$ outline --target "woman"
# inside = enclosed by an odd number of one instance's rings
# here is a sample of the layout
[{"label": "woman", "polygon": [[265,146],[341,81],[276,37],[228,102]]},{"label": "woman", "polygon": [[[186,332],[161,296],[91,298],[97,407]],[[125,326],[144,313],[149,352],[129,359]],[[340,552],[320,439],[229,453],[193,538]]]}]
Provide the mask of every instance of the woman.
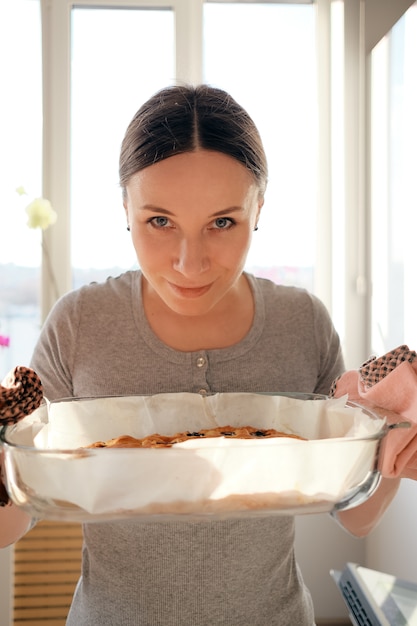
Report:
[{"label": "woman", "polygon": [[[70,293],[58,302],[44,326],[31,365],[41,378],[47,398],[180,392],[293,391],[327,393],[333,380],[344,370],[339,340],[322,302],[303,290],[280,286],[244,273],[245,260],[262,208],[267,181],[267,164],[261,140],[252,119],[226,92],[205,86],[193,87],[182,86],[164,89],[142,106],[129,125],[121,148],[120,175],[126,218],[141,269]],[[115,523],[87,524],[84,529],[83,569],[68,619],[68,625],[178,625],[209,626],[224,624],[239,626],[313,625],[313,606],[294,558],[294,518],[265,516],[242,519],[144,523],[131,519]],[[398,481],[387,481],[372,501],[348,514],[349,528],[360,534],[371,527],[394,494]],[[23,515],[10,506],[9,518]]]}]

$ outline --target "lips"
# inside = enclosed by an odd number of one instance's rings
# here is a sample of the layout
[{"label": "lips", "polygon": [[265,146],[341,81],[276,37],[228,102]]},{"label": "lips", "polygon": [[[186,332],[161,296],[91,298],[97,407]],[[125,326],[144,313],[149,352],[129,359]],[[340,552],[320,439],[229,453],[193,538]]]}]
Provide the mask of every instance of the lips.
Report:
[{"label": "lips", "polygon": [[194,287],[186,287],[174,284],[175,283],[169,283],[170,287],[175,294],[181,297],[186,298],[197,298],[204,295],[211,289],[212,283],[206,285]]}]

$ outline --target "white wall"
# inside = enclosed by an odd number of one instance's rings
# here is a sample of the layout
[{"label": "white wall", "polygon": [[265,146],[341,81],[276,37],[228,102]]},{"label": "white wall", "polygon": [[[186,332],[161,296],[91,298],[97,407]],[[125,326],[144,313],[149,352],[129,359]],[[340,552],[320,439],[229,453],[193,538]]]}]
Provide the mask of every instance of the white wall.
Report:
[{"label": "white wall", "polygon": [[348,613],[340,592],[330,575],[330,569],[343,569],[348,561],[364,564],[366,551],[366,540],[355,538],[342,529],[329,514],[300,516],[296,518],[296,555],[304,580],[312,595],[317,620],[328,619],[347,619]]},{"label": "white wall", "polygon": [[397,495],[380,523],[366,539],[360,539],[350,536],[328,515],[309,515],[296,517],[296,554],[304,579],[312,594],[317,619],[338,619],[347,618],[348,614],[340,593],[329,573],[331,569],[343,569],[347,562],[354,562],[417,583],[417,481],[403,480]]},{"label": "white wall", "polygon": [[[398,493],[379,525],[366,540],[366,558],[363,564],[371,568],[389,573],[399,577],[417,582],[417,535],[416,531],[417,521],[417,481],[403,480]],[[415,0],[366,0],[365,4],[366,40],[366,51],[369,53],[379,40],[391,29],[394,24],[409,7],[413,4]],[[416,350],[416,345],[410,347]]]},{"label": "white wall", "polygon": [[379,525],[366,540],[366,565],[373,569],[380,570],[404,579],[417,582],[417,481],[403,480],[399,490],[393,502]]}]

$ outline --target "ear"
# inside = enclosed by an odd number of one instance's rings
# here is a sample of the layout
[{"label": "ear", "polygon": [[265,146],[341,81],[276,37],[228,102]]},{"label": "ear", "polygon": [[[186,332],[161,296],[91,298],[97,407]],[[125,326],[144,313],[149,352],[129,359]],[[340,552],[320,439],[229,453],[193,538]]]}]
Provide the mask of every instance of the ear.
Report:
[{"label": "ear", "polygon": [[258,204],[257,211],[256,215],[255,226],[257,226],[258,221],[260,217],[261,210],[263,206],[264,202],[264,198],[263,197],[259,199]]},{"label": "ear", "polygon": [[129,224],[129,219],[128,204],[126,195],[124,193],[123,198],[123,206],[125,211],[126,219],[127,217],[127,221]]}]

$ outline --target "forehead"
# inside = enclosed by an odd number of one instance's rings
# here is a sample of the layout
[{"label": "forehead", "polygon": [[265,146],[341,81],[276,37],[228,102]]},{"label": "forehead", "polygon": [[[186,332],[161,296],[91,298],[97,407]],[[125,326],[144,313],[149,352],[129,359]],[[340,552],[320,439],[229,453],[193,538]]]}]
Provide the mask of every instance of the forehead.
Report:
[{"label": "forehead", "polygon": [[199,150],[173,156],[158,162],[134,174],[127,185],[128,195],[142,195],[150,193],[160,195],[178,193],[188,195],[192,192],[196,194],[223,195],[227,197],[231,195],[245,197],[249,192],[256,191],[258,187],[253,175],[245,166],[235,159],[222,153],[208,150]]}]

